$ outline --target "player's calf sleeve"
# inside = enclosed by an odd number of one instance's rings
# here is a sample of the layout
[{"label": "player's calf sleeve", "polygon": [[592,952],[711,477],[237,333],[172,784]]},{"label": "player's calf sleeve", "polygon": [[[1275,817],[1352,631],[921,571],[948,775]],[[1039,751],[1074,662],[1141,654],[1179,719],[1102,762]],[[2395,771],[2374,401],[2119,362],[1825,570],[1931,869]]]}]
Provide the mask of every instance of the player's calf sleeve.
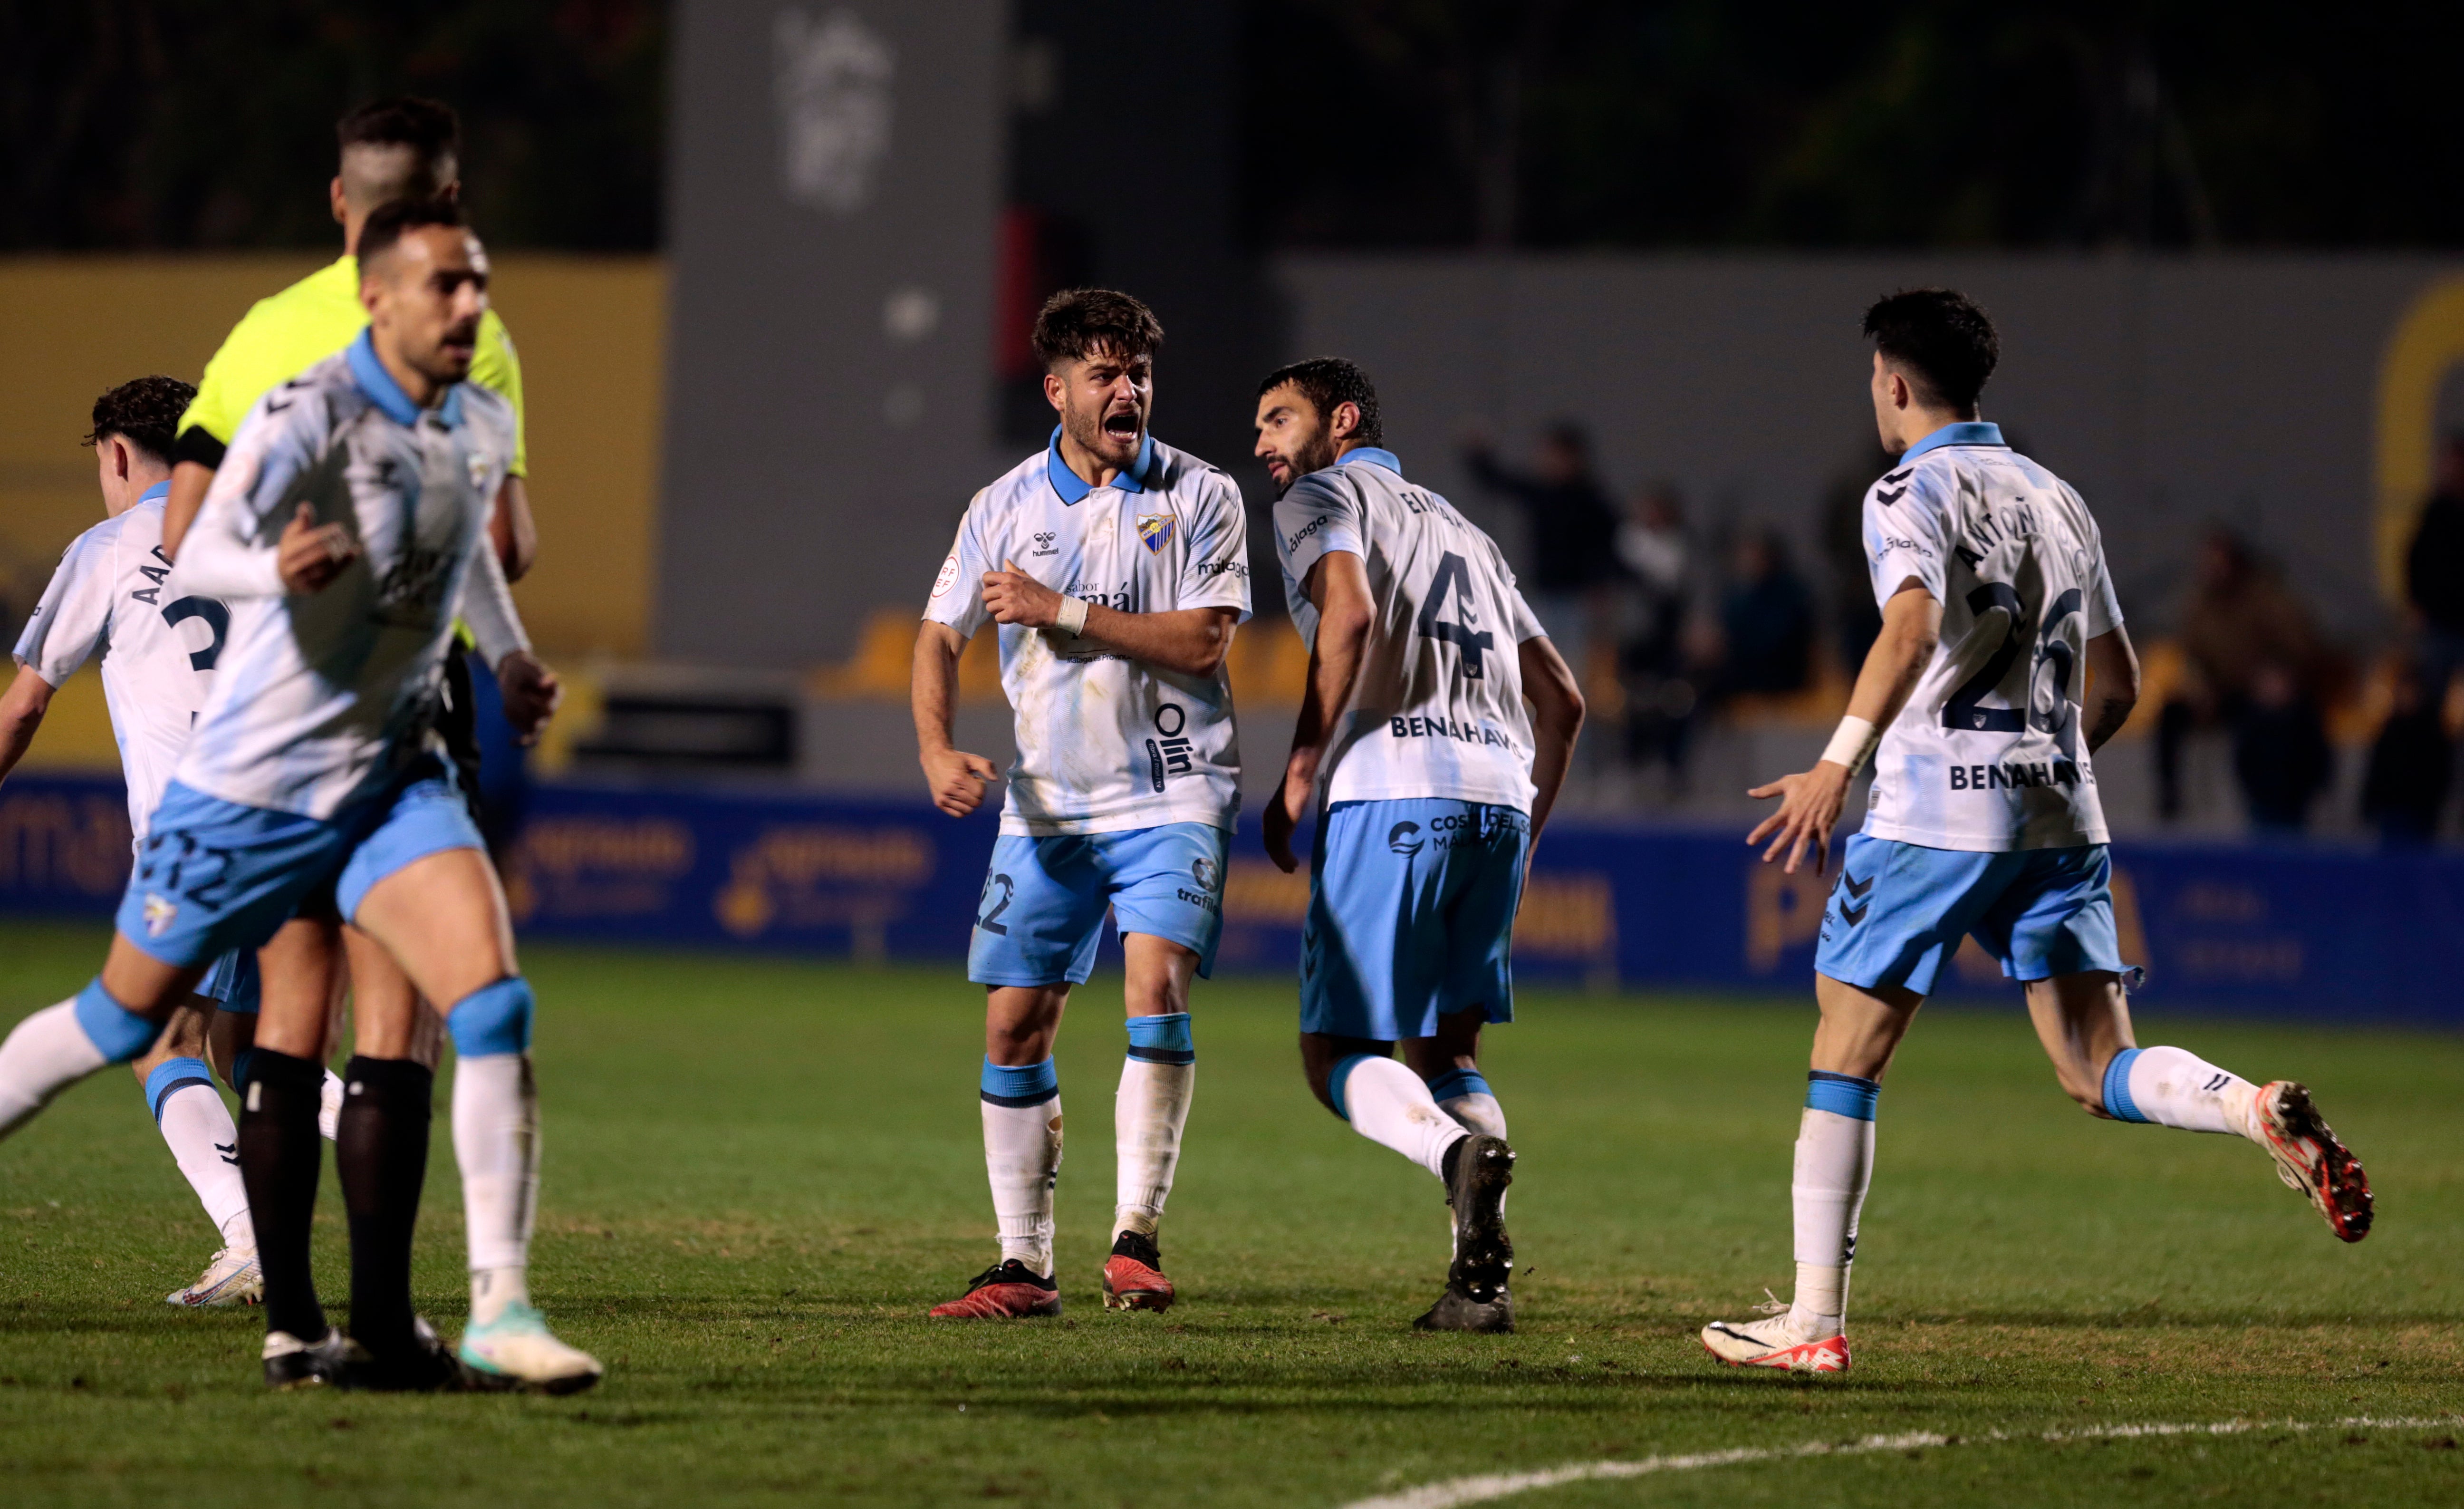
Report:
[{"label": "player's calf sleeve", "polygon": [[239,1168],[237,1128],[212,1081],[209,1065],[196,1057],[178,1057],[165,1061],[150,1072],[144,1086],[145,1099],[175,1162],[228,1246],[248,1247],[254,1242],[244,1181]]},{"label": "player's calf sleeve", "polygon": [[347,1063],[335,1155],[349,1223],[351,1262],[350,1334],[381,1354],[409,1345],[413,1320],[409,1287],[413,1233],[424,1183],[432,1116],[433,1075],[416,1061],[355,1056]]},{"label": "player's calf sleeve", "polygon": [[1879,1083],[1873,1080],[1815,1071],[1810,1074],[1807,1100],[1795,1147],[1792,1185],[1796,1285],[1789,1318],[1794,1327],[1809,1334],[1837,1335],[1844,1322],[1845,1297],[1861,1209],[1870,1183]]},{"label": "player's calf sleeve", "polygon": [[1194,1085],[1194,1043],[1190,1015],[1186,1011],[1128,1018],[1129,1044],[1116,1098],[1116,1204],[1113,1236],[1130,1230],[1152,1235],[1164,1209],[1173,1184]]},{"label": "player's calf sleeve", "polygon": [[325,1336],[327,1323],[315,1289],[310,1260],[311,1230],[324,1144],[316,1122],[324,1068],[314,1062],[260,1047],[256,1053],[238,1127],[239,1155],[260,1259],[268,1328],[314,1342]]},{"label": "player's calf sleeve", "polygon": [[997,1216],[1002,1259],[1016,1258],[1040,1275],[1049,1276],[1053,1270],[1054,1190],[1063,1152],[1063,1115],[1054,1062],[1048,1057],[1037,1064],[1002,1067],[985,1059],[979,1083],[987,1172]]},{"label": "player's calf sleeve", "polygon": [[2252,1136],[2256,1086],[2181,1049],[2162,1046],[2120,1051],[2109,1063],[2102,1081],[2101,1101],[2106,1112],[2118,1120],[2157,1124],[2201,1132]]},{"label": "player's calf sleeve", "polygon": [[1508,1136],[1502,1107],[1485,1079],[1477,1069],[1456,1068],[1429,1082],[1430,1094],[1440,1107],[1468,1132],[1504,1139]]},{"label": "player's calf sleeve", "polygon": [[1438,1106],[1427,1086],[1415,1072],[1392,1058],[1358,1054],[1337,1062],[1329,1077],[1329,1092],[1336,1110],[1364,1136],[1393,1149],[1443,1179],[1445,1153],[1470,1133]]},{"label": "player's calf sleeve", "polygon": [[126,1062],[143,1054],[159,1034],[159,1026],[122,1007],[106,992],[98,977],[71,999],[42,1010],[20,1021],[0,1045],[0,1137],[6,1137],[35,1115],[63,1090],[108,1064]]}]

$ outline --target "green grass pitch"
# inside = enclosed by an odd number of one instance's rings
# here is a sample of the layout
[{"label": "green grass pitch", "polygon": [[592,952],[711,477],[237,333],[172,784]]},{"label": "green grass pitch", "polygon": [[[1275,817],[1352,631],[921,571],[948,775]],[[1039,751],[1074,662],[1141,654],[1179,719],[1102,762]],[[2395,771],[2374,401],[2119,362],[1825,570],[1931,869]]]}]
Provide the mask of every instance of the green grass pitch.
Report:
[{"label": "green grass pitch", "polygon": [[[1925,1431],[1960,1441],[1555,1487],[1506,1501],[1551,1509],[1595,1504],[2464,1503],[2464,1420],[2395,1426],[2464,1410],[2456,1284],[2464,1240],[2464,1043],[2452,1036],[2144,1019],[2145,1041],[2178,1041],[2251,1076],[2303,1076],[2375,1176],[2380,1229],[2349,1250],[2239,1141],[2090,1121],[2061,1098],[2018,1010],[1943,1011],[1920,1023],[1882,1098],[1878,1182],[1864,1219],[1848,1377],[1812,1382],[1716,1367],[1691,1333],[1789,1283],[1787,1183],[1811,1004],[1526,992],[1521,1025],[1492,1032],[1488,1064],[1523,1153],[1509,1215],[1523,1259],[1516,1337],[1415,1336],[1407,1324],[1440,1288],[1447,1245],[1437,1184],[1319,1110],[1298,1077],[1288,987],[1230,979],[1199,989],[1199,1090],[1163,1246],[1183,1301],[1164,1317],[1105,1313],[1096,1284],[1111,1198],[1111,1100],[1122,1047],[1116,982],[1087,987],[1059,1053],[1070,1140],[1060,1189],[1063,1320],[999,1325],[924,1320],[992,1254],[974,1093],[980,999],[956,969],[892,969],[536,947],[547,1171],[533,1284],[560,1329],[610,1365],[603,1387],[576,1399],[265,1394],[255,1380],[255,1313],[176,1314],[161,1303],[213,1246],[124,1072],[84,1084],[0,1150],[0,1498],[11,1504],[914,1504],[1005,1499],[1050,1504],[1331,1506],[1466,1475]],[[0,925],[0,1023],[71,992],[101,957],[95,928]],[[451,1334],[462,1316],[460,1216],[446,1121],[439,1117],[418,1279],[421,1307]],[[2233,1420],[2312,1423],[2221,1437],[2045,1441],[2043,1431]],[[329,1182],[319,1227],[324,1292],[343,1294],[341,1204]]]}]

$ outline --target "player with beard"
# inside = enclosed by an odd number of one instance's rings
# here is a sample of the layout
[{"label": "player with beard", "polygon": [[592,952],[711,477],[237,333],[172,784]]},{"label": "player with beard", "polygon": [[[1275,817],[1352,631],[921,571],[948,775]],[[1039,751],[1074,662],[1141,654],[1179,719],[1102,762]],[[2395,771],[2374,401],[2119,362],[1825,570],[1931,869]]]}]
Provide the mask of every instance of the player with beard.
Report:
[{"label": "player with beard", "polygon": [[1319,811],[1301,972],[1301,1052],[1309,1088],[1336,1116],[1440,1178],[1454,1214],[1455,1249],[1445,1290],[1417,1329],[1510,1332],[1512,1250],[1502,1214],[1514,1159],[1502,1108],[1477,1065],[1483,1026],[1512,1021],[1510,938],[1529,854],[1566,775],[1585,710],[1575,679],[1527,605],[1497,545],[1437,494],[1406,480],[1397,455],[1384,449],[1377,395],[1366,375],[1347,360],[1320,357],[1276,370],[1260,385],[1257,449],[1277,486],[1276,543],[1292,616],[1309,645],[1309,682],[1281,788],[1264,814],[1267,854],[1287,874],[1298,868],[1290,838],[1305,810]]},{"label": "player with beard", "polygon": [[1219,937],[1225,854],[1238,809],[1238,754],[1224,653],[1250,608],[1242,499],[1224,475],[1148,433],[1161,325],[1141,302],[1116,291],[1074,290],[1053,296],[1032,332],[1058,423],[1046,447],[974,497],[933,589],[916,643],[912,689],[922,766],[935,805],[954,818],[975,811],[999,771],[988,759],[955,748],[951,733],[959,655],[973,633],[998,625],[1002,685],[1014,710],[1017,755],[972,943],[968,978],[988,990],[979,1104],[1001,1255],[935,1317],[965,1319],[1058,1315],[1062,1306],[1052,1254],[1054,1191],[1062,1150],[1062,1110],[1051,1051],[1071,987],[1089,979],[1108,906],[1117,918],[1126,960],[1127,1056],[1115,1101],[1117,1181],[1112,1247],[1102,1275],[1107,1306],[1160,1312],[1175,1300],[1155,1235],[1176,1169],[1194,1080],[1190,981],[1209,972]]}]

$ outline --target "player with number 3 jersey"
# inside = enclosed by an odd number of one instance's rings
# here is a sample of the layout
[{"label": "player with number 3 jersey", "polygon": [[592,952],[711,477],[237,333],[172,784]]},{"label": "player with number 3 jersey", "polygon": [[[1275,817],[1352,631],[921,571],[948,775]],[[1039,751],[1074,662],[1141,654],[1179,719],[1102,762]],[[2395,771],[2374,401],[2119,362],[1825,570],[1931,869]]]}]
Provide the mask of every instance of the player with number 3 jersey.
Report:
[{"label": "player with number 3 jersey", "polygon": [[1501,1106],[1477,1067],[1482,1026],[1513,1019],[1509,946],[1529,854],[1565,775],[1583,709],[1573,677],[1526,603],[1498,547],[1439,495],[1407,479],[1399,457],[1383,448],[1377,397],[1366,375],[1347,360],[1318,357],[1275,371],[1260,386],[1257,448],[1279,486],[1275,538],[1292,615],[1310,646],[1309,681],[1281,789],[1265,816],[1268,854],[1287,873],[1297,868],[1289,838],[1305,810],[1319,809],[1301,973],[1301,1040],[1305,1074],[1319,1099],[1356,1129],[1439,1176],[1453,1208],[1456,1246],[1444,1293],[1416,1323],[1420,1329],[1511,1331],[1511,1248],[1502,1218],[1513,1160]]},{"label": "player with number 3 jersey", "polygon": [[1872,1162],[1879,1090],[1897,1045],[1950,958],[1970,936],[2024,988],[2031,1015],[2064,1090],[2092,1116],[2249,1138],[2347,1243],[2366,1235],[2373,1209],[2365,1172],[2318,1114],[2304,1086],[2286,1079],[2256,1085],[2176,1047],[2135,1047],[2092,753],[2121,728],[2138,696],[2139,673],[2092,516],[2075,489],[2010,447],[1977,404],[1999,355],[1999,339],[1985,312],[1957,292],[1927,288],[1890,296],[1868,310],[1863,330],[1876,345],[1869,385],[1881,443],[1898,460],[1865,497],[1862,536],[1883,623],[1837,734],[1815,768],[1753,790],[1783,805],[1749,834],[1769,862],[1828,864],[1831,832],[1857,769],[1877,755],[1867,821],[1850,840],[1822,921],[1815,969],[1820,1011],[1793,1168],[1795,1296],[1768,1320],[1706,1325],[1701,1339],[1717,1359],[1734,1365],[1824,1373],[1848,1369],[1844,1297]]}]

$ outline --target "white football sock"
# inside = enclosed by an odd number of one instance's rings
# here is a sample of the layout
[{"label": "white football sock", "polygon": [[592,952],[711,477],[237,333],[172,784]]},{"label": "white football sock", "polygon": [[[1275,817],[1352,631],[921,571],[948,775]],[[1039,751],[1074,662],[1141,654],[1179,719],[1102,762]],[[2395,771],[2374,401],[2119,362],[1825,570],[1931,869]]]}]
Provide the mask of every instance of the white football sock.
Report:
[{"label": "white football sock", "polygon": [[109,1060],[77,1021],[77,1002],[74,999],[40,1010],[19,1022],[0,1045],[0,1138],[5,1138],[34,1116],[66,1088],[104,1067]]},{"label": "white football sock", "polygon": [[1501,1105],[1485,1079],[1475,1070],[1458,1068],[1430,1080],[1431,1095],[1440,1108],[1471,1133],[1507,1139],[1507,1123]]},{"label": "white football sock", "polygon": [[1795,1147],[1792,1183],[1796,1283],[1788,1316],[1791,1330],[1811,1341],[1843,1333],[1845,1299],[1861,1207],[1869,1187],[1875,1141],[1874,1082],[1838,1076],[1820,1076],[1810,1084],[1809,1099],[1824,1102],[1805,1108]]},{"label": "white football sock", "polygon": [[327,1141],[335,1141],[338,1135],[339,1120],[344,1098],[344,1085],[339,1075],[328,1068],[323,1081],[319,1121],[320,1135]]},{"label": "white football sock", "polygon": [[1360,1054],[1336,1065],[1329,1085],[1343,1115],[1360,1134],[1395,1150],[1442,1179],[1445,1151],[1471,1134],[1439,1107],[1420,1076],[1395,1059]]},{"label": "white football sock", "polygon": [[1173,1184],[1194,1086],[1194,1046],[1187,1011],[1129,1018],[1130,1045],[1115,1098],[1116,1201],[1113,1238],[1130,1230],[1152,1236],[1161,1216]]},{"label": "white football sock", "polygon": [[491,1323],[509,1303],[527,1303],[526,1263],[536,1217],[539,1147],[538,1097],[528,1054],[494,1054],[457,1058],[451,1098],[453,1143],[463,1183],[469,1266],[472,1276],[472,1323]]},{"label": "white football sock", "polygon": [[2121,1051],[2110,1062],[2103,1080],[2102,1098],[2106,1112],[2120,1120],[2153,1123],[2188,1130],[2255,1138],[2256,1086],[2181,1049],[2162,1046]]},{"label": "white football sock", "polygon": [[253,1248],[254,1241],[248,1202],[237,1156],[237,1130],[228,1108],[210,1081],[207,1066],[200,1059],[173,1059],[156,1069],[145,1089],[160,1131],[177,1165],[228,1246]]},{"label": "white football sock", "polygon": [[1012,1067],[984,1063],[979,1098],[987,1172],[998,1222],[1001,1259],[1017,1259],[1041,1276],[1053,1274],[1054,1190],[1063,1153],[1063,1114],[1052,1059],[1035,1065]]}]

